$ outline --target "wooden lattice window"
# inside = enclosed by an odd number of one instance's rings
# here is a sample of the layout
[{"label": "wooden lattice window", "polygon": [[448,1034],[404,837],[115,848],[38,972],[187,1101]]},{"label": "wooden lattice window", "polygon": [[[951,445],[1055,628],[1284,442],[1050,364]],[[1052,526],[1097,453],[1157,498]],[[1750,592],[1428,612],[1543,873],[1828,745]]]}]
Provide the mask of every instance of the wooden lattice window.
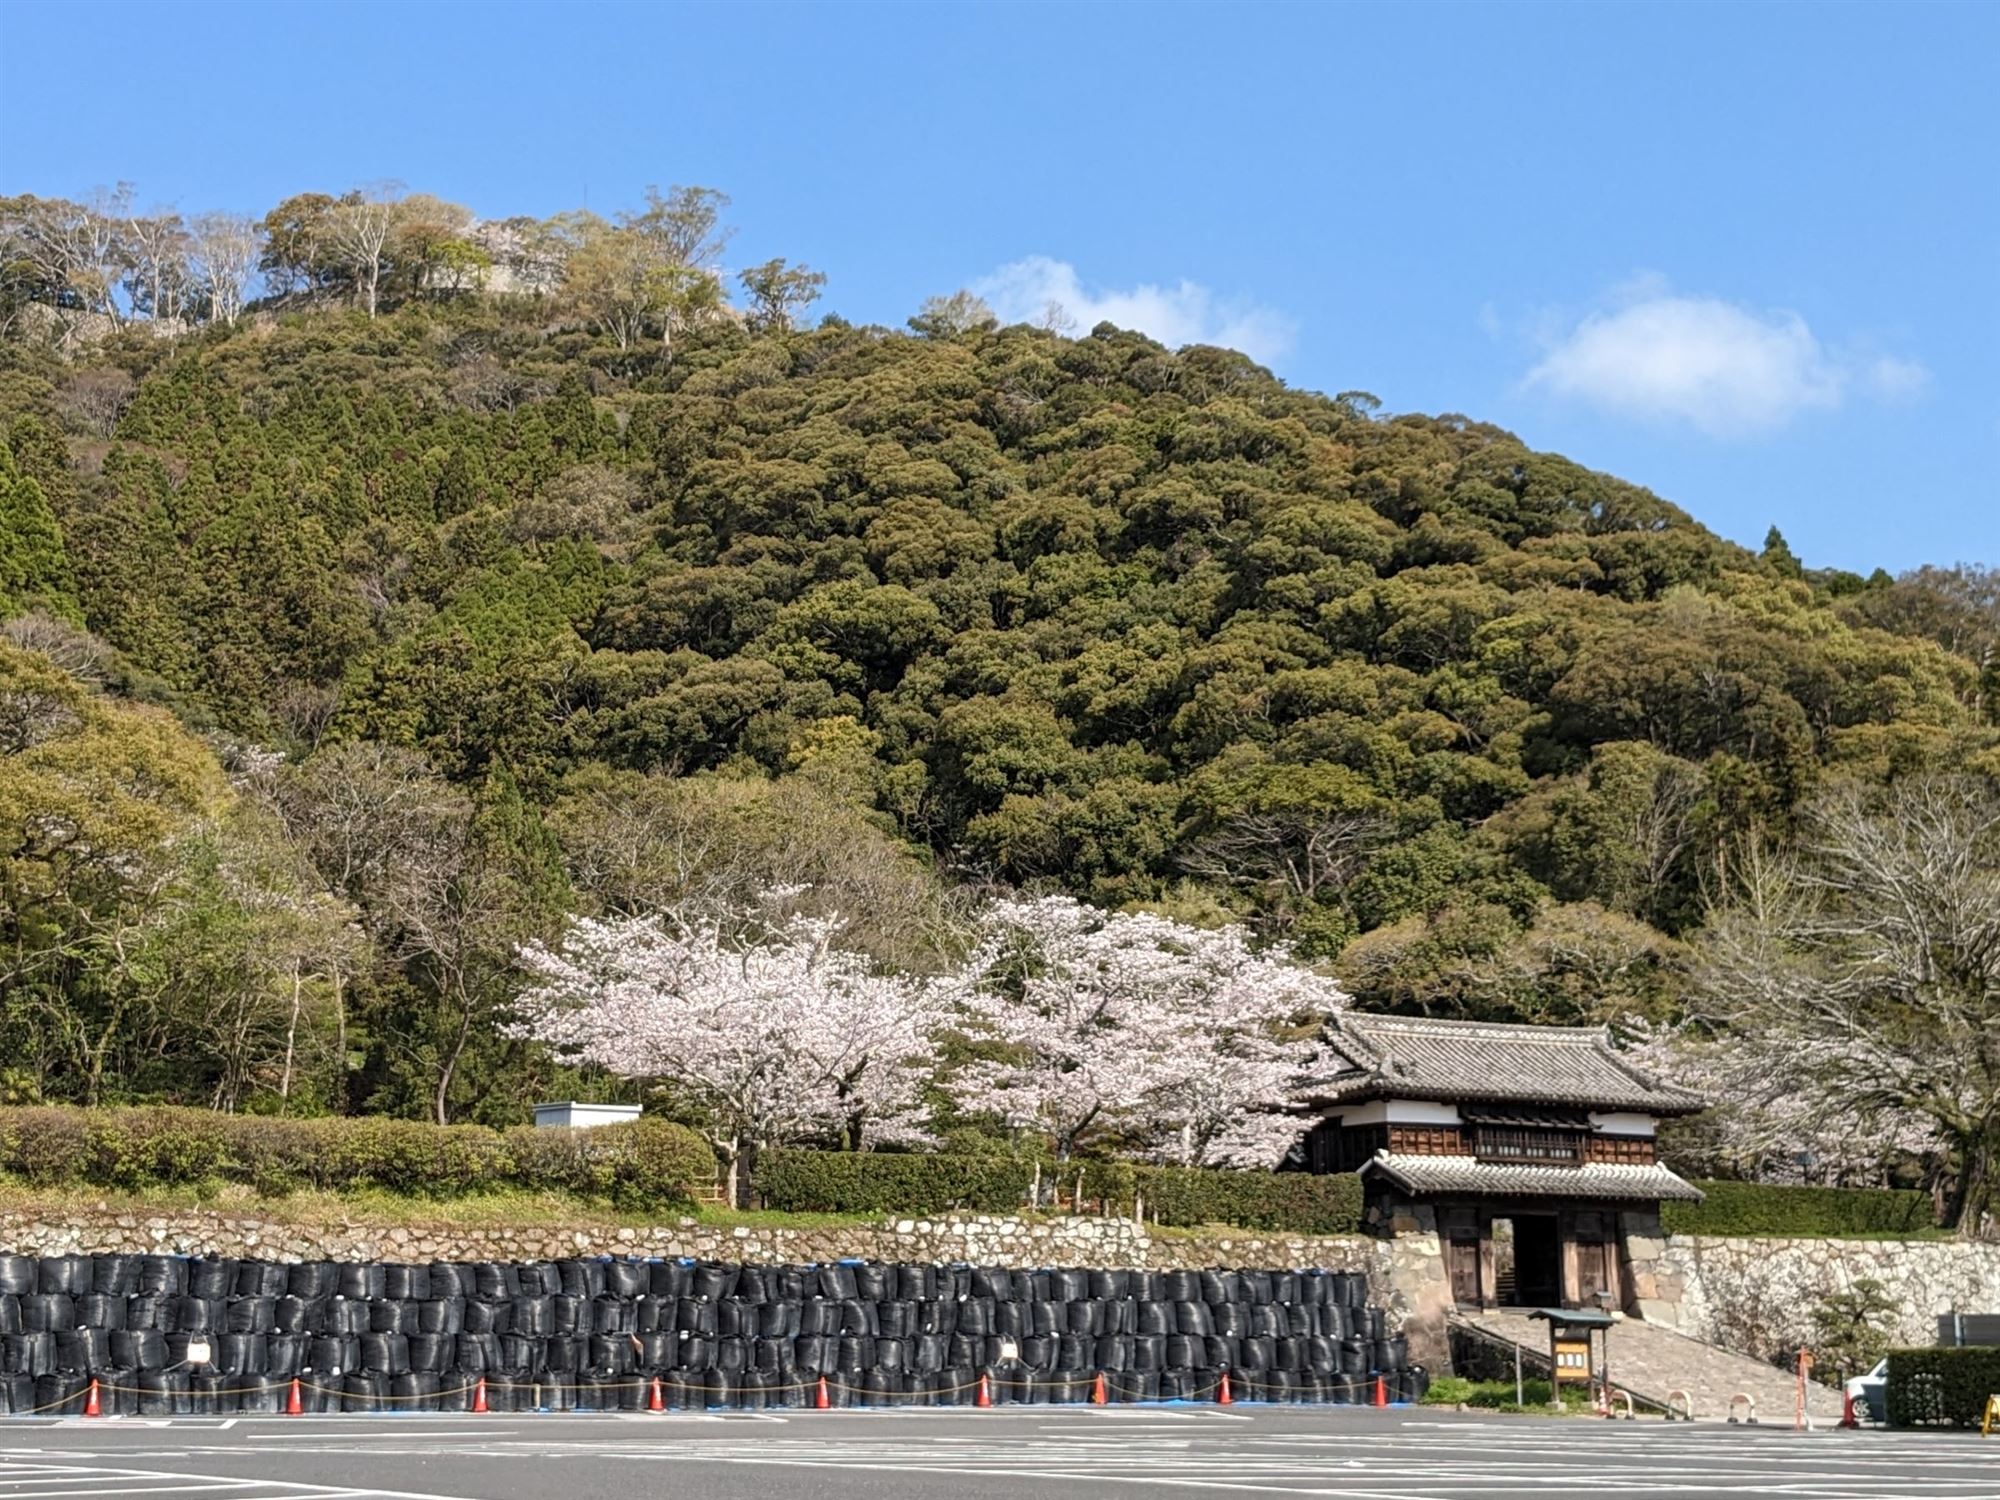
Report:
[{"label": "wooden lattice window", "polygon": [[1482,1124],[1474,1131],[1474,1153],[1478,1160],[1503,1163],[1578,1165],[1585,1159],[1586,1134],[1580,1131],[1488,1125]]}]

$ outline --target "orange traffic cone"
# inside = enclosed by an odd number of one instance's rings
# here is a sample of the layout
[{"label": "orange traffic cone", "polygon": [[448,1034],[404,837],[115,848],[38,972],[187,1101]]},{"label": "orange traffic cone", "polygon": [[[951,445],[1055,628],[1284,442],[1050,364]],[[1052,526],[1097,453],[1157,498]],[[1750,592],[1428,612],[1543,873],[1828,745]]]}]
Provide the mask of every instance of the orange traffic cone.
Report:
[{"label": "orange traffic cone", "polygon": [[1217,1396],[1217,1404],[1225,1406],[1233,1404],[1228,1370],[1224,1368],[1221,1373]]},{"label": "orange traffic cone", "polygon": [[818,1378],[815,1401],[815,1409],[826,1410],[831,1406],[827,1382],[825,1377],[822,1373]]},{"label": "orange traffic cone", "polygon": [[98,1380],[94,1377],[90,1382],[83,1416],[93,1418],[102,1416]]},{"label": "orange traffic cone", "polygon": [[1851,1393],[1843,1393],[1843,1414],[1837,1426],[1842,1429],[1857,1429],[1859,1425],[1857,1414],[1853,1397]]},{"label": "orange traffic cone", "polygon": [[1098,1405],[1106,1405],[1108,1401],[1106,1382],[1104,1374],[1100,1371],[1096,1374],[1090,1403]]},{"label": "orange traffic cone", "polygon": [[290,1385],[285,1414],[295,1416],[303,1414],[303,1408],[300,1381],[296,1378],[292,1378]]},{"label": "orange traffic cone", "polygon": [[1385,1407],[1389,1404],[1387,1400],[1385,1383],[1383,1378],[1379,1373],[1376,1377],[1372,1405],[1378,1408]]},{"label": "orange traffic cone", "polygon": [[482,1375],[477,1381],[474,1390],[471,1411],[476,1414],[485,1414],[489,1412],[486,1389],[486,1380]]},{"label": "orange traffic cone", "polygon": [[647,1409],[651,1412],[662,1412],[666,1410],[660,1378],[657,1375],[652,1379]]},{"label": "orange traffic cone", "polygon": [[988,1376],[985,1372],[981,1372],[975,1400],[975,1407],[986,1408],[992,1406]]}]

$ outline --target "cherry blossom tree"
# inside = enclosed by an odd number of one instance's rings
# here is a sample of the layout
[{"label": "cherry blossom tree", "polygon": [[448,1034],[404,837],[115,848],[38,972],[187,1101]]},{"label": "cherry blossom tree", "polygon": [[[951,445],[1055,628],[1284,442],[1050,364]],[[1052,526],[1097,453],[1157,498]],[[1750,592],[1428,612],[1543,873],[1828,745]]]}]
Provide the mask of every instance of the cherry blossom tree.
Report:
[{"label": "cherry blossom tree", "polygon": [[1282,948],[1254,954],[1238,927],[1206,932],[1156,915],[1102,913],[1065,897],[997,900],[980,915],[978,944],[961,972],[932,986],[955,1007],[966,1034],[993,1052],[957,1070],[948,1083],[960,1107],[1047,1135],[1062,1160],[1098,1134],[1136,1139],[1156,1159],[1189,1165],[1272,1163],[1296,1140],[1306,1122],[1284,1111],[1297,1084],[1321,1063],[1320,1022],[1347,999],[1330,981],[1289,963]]},{"label": "cherry blossom tree", "polygon": [[[841,920],[792,914],[732,925],[676,908],[655,914],[574,920],[557,946],[530,945],[521,960],[535,982],[520,1001],[517,1034],[535,1037],[624,1076],[656,1080],[707,1118],[709,1137],[724,1159],[731,1202],[739,1198],[740,1165],[760,1147],[839,1131],[857,1146],[921,1136],[920,1089],[935,1063],[932,1037],[940,1019],[934,987],[876,972],[866,958],[836,946]],[[777,909],[788,893],[776,891],[766,904]]]}]

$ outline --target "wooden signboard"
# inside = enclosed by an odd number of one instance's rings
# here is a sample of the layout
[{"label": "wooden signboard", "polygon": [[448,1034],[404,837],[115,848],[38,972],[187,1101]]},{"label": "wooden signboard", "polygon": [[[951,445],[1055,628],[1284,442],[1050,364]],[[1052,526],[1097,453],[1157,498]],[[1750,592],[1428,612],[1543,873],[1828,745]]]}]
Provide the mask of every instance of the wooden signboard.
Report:
[{"label": "wooden signboard", "polygon": [[1566,1381],[1589,1382],[1592,1377],[1591,1343],[1588,1337],[1580,1339],[1557,1337],[1552,1340],[1552,1363],[1554,1378],[1558,1385]]}]

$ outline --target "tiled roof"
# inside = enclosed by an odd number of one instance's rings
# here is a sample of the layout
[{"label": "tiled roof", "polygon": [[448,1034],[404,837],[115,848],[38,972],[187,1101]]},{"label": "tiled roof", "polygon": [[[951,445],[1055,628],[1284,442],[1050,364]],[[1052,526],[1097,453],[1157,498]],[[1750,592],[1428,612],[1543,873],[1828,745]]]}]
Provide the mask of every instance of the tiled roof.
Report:
[{"label": "tiled roof", "polygon": [[1398,1154],[1381,1151],[1361,1168],[1362,1174],[1380,1174],[1410,1194],[1464,1193],[1491,1196],[1549,1197],[1628,1200],[1701,1200],[1703,1194],[1664,1166],[1593,1163],[1573,1167],[1480,1162],[1471,1157]]},{"label": "tiled roof", "polygon": [[1346,1011],[1333,1018],[1327,1037],[1347,1066],[1306,1092],[1317,1103],[1389,1097],[1459,1101],[1515,1101],[1670,1115],[1693,1113],[1706,1103],[1688,1091],[1656,1081],[1617,1054],[1606,1029],[1544,1027],[1383,1016]]}]

